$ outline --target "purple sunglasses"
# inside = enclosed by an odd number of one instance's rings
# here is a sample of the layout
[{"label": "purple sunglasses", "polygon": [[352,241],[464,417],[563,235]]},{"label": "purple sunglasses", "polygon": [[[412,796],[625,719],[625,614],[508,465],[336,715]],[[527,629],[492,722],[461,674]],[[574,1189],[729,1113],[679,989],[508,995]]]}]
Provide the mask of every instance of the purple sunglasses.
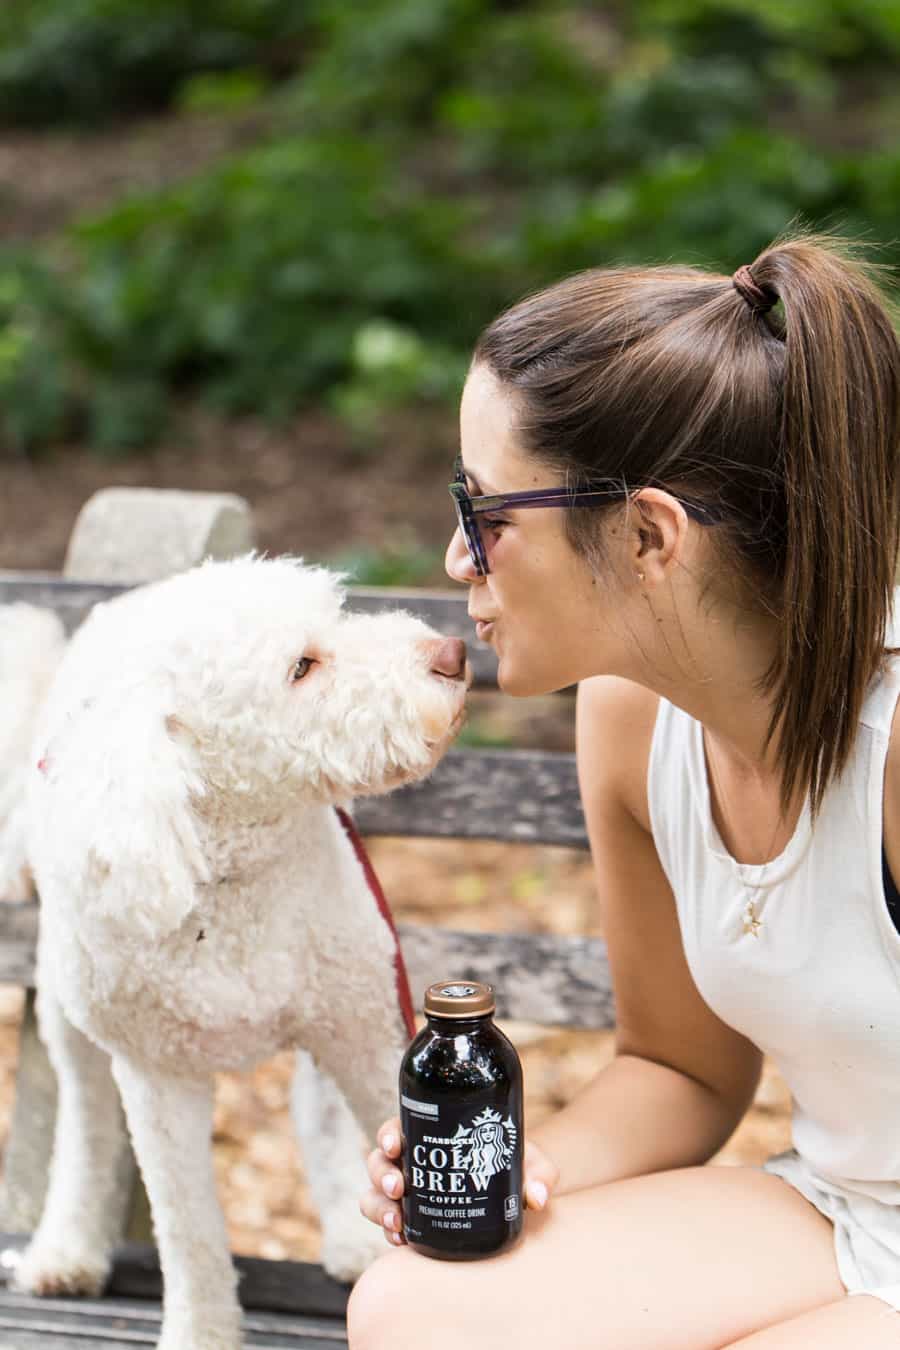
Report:
[{"label": "purple sunglasses", "polygon": [[[490,570],[480,528],[475,516],[497,510],[554,507],[599,507],[608,503],[611,498],[628,496],[630,490],[617,480],[602,480],[610,486],[581,492],[564,488],[542,489],[510,494],[470,496],[467,487],[460,455],[456,457],[454,479],[448,486],[456,511],[458,525],[471,559],[479,576],[487,575]],[[678,494],[677,498],[691,518],[704,525],[720,524],[726,516],[714,508],[693,501]]]}]

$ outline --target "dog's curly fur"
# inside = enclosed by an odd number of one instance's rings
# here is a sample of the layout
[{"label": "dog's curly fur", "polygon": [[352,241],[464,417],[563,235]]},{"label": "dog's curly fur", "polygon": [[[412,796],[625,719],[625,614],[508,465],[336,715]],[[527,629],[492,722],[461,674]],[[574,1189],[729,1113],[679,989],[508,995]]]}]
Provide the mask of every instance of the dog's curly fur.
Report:
[{"label": "dog's curly fur", "polygon": [[379,1234],[358,1214],[358,1195],[365,1184],[360,1145],[396,1107],[396,1071],[407,1035],[395,993],[395,941],[375,903],[334,807],[426,776],[461,726],[470,668],[455,670],[461,652],[410,614],[347,615],[340,576],[292,558],[250,556],[200,567],[97,606],[66,648],[53,617],[18,605],[0,624],[0,685],[21,677],[23,652],[32,666],[30,714],[37,715],[23,807],[6,805],[6,877],[20,891],[25,863],[31,867],[41,898],[38,980],[40,1025],[59,1079],[59,1114],[49,1189],[42,1221],[16,1273],[20,1287],[40,1293],[97,1291],[104,1283],[120,1218],[113,1200],[115,1171],[124,1146],[120,1098],[148,1191],[165,1279],[164,1350],[232,1350],[240,1344],[239,1316],[224,1221],[215,1197],[210,1144],[214,1071],[244,1067],[288,1046],[300,1051],[293,1104],[314,1193],[323,1205],[323,1263],[333,1274],[349,1280],[371,1260]]}]

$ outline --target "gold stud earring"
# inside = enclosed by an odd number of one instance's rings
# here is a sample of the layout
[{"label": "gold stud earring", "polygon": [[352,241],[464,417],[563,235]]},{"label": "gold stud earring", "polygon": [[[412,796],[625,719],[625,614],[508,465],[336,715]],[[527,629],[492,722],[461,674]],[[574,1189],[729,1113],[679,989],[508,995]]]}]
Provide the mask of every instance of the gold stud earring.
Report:
[{"label": "gold stud earring", "polygon": [[636,574],[640,582],[643,582],[645,579],[645,574],[642,572],[637,572]]}]

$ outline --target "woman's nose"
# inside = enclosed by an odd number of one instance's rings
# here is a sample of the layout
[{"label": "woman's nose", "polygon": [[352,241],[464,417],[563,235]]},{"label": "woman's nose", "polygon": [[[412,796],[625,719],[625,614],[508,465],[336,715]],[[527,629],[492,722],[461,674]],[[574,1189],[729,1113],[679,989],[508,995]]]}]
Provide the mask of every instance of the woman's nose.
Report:
[{"label": "woman's nose", "polygon": [[478,572],[470,557],[460,530],[458,526],[449,542],[445,556],[445,571],[452,580],[466,584],[470,584],[479,578]]}]

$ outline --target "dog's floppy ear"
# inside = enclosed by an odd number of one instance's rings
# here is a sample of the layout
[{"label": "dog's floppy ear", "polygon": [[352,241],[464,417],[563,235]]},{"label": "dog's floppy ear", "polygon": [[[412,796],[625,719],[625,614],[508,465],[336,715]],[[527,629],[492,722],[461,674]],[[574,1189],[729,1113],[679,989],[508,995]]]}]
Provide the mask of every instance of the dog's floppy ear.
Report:
[{"label": "dog's floppy ear", "polygon": [[126,691],[102,692],[81,706],[48,749],[41,771],[48,775],[55,828],[67,838],[57,858],[76,862],[78,906],[86,920],[99,920],[154,940],[176,931],[195,905],[197,884],[210,878],[192,805],[206,790],[190,735],[174,715],[165,689],[147,684]]}]

